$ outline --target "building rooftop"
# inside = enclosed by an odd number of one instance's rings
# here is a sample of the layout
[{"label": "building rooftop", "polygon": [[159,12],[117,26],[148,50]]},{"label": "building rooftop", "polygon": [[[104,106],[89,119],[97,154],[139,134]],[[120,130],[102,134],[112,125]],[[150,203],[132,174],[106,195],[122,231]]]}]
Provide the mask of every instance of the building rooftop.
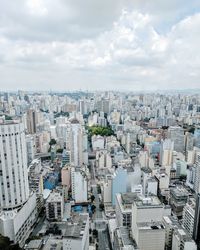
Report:
[{"label": "building rooftop", "polygon": [[181,227],[181,228],[176,229],[174,233],[176,235],[180,237],[182,241],[187,242],[192,242],[193,240],[184,228]]},{"label": "building rooftop", "polygon": [[187,197],[189,196],[189,193],[185,188],[181,187],[174,187],[176,188],[171,188],[170,191],[171,195],[175,196],[176,198]]},{"label": "building rooftop", "polygon": [[63,244],[62,240],[61,240],[54,238],[49,238],[46,243],[43,249],[46,250],[62,250],[63,248]]},{"label": "building rooftop", "polygon": [[21,123],[17,120],[8,120],[0,119],[0,126],[3,125],[14,125],[19,124]]},{"label": "building rooftop", "polygon": [[63,199],[61,194],[57,192],[52,192],[51,194],[50,192],[49,198],[48,196],[47,202],[61,202],[62,200]]},{"label": "building rooftop", "polygon": [[62,235],[63,237],[72,238],[82,238],[84,233],[86,224],[88,220],[88,215],[87,213],[85,214],[77,214],[73,216],[70,220],[70,222],[63,222],[56,224],[61,231],[62,231]]},{"label": "building rooftop", "polygon": [[71,124],[79,124],[80,123],[78,119],[74,118],[73,118],[71,119],[70,120]]},{"label": "building rooftop", "polygon": [[141,230],[155,230],[164,229],[164,226],[162,222],[140,222],[142,223],[137,223],[137,225],[140,231]]},{"label": "building rooftop", "polygon": [[115,233],[116,233],[118,241],[118,242],[120,245],[120,247],[125,248],[123,247],[127,248],[132,247],[129,249],[138,249],[136,242],[130,237],[130,233],[128,229],[125,227],[120,227],[118,228],[117,228]]},{"label": "building rooftop", "polygon": [[147,167],[145,167],[141,168],[142,171],[146,173],[151,173],[153,171],[151,169]]},{"label": "building rooftop", "polygon": [[143,208],[148,207],[163,207],[162,203],[161,202],[157,196],[149,196],[147,197],[139,196],[140,198],[139,200],[135,201],[136,206],[139,207]]},{"label": "building rooftop", "polygon": [[178,217],[172,216],[163,216],[163,222],[165,226],[168,226],[176,228],[180,228],[181,226],[177,218]]},{"label": "building rooftop", "polygon": [[41,249],[42,243],[43,242],[42,239],[37,239],[39,240],[31,240],[25,248],[26,249],[32,249],[30,250],[35,249]]},{"label": "building rooftop", "polygon": [[135,201],[139,200],[138,195],[137,193],[127,192],[129,193],[122,193],[121,196],[122,203],[123,205],[126,204],[131,204]]},{"label": "building rooftop", "polygon": [[157,182],[156,178],[153,176],[154,177],[150,177],[148,180],[148,182]]},{"label": "building rooftop", "polygon": [[124,247],[125,246],[135,246],[133,247],[137,248],[137,245],[135,241],[131,238],[130,237],[129,230],[125,227],[120,227],[119,229],[121,237],[121,239]]}]

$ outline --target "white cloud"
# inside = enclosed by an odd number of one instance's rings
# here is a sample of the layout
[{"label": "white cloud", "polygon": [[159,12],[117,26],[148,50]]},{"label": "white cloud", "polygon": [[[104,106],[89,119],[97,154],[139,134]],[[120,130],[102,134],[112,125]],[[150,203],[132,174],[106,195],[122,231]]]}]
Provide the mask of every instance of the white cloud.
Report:
[{"label": "white cloud", "polygon": [[27,3],[27,5],[30,11],[30,14],[37,15],[41,15],[41,16],[49,14],[48,13],[48,12],[47,8],[46,8],[43,0],[28,0]]},{"label": "white cloud", "polygon": [[[200,25],[200,13],[193,13],[189,16],[185,15],[169,27],[160,31],[166,12],[174,15],[172,19],[177,20],[175,10],[179,4],[179,0],[156,6],[152,1],[134,1],[134,11],[125,0],[118,1],[110,0],[106,2],[88,0],[84,3],[77,0],[64,1],[30,0],[26,2],[19,0],[12,4],[2,4],[4,13],[0,18],[0,58],[1,88],[16,88],[25,87],[30,80],[29,88],[62,89],[78,88],[103,89],[125,89],[178,88],[199,87],[200,71],[199,73],[200,61],[199,50],[200,36],[198,29]],[[22,7],[19,13],[15,10],[16,2],[21,3]],[[198,2],[194,1],[194,7]],[[182,11],[186,9],[182,7]]]}]

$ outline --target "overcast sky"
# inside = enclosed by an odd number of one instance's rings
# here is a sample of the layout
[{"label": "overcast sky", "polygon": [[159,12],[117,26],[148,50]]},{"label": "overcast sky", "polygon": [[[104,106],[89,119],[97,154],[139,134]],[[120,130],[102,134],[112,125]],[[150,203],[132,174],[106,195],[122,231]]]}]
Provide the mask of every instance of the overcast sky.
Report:
[{"label": "overcast sky", "polygon": [[194,0],[71,0],[0,0],[0,90],[15,90],[19,89],[34,90],[128,90],[138,90],[200,88],[200,0]]}]

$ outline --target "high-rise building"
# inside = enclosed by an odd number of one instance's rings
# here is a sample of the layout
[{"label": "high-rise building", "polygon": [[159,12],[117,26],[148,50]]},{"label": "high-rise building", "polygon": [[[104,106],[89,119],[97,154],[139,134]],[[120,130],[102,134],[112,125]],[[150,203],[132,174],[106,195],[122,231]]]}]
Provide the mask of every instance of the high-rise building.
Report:
[{"label": "high-rise building", "polygon": [[103,99],[99,101],[97,101],[97,108],[98,112],[102,112],[101,111],[108,114],[110,111],[110,103],[109,99]]},{"label": "high-rise building", "polygon": [[82,127],[80,123],[77,119],[72,119],[71,122],[72,140],[72,144],[70,145],[71,157],[71,162],[72,162],[74,166],[79,167],[82,165],[83,161],[83,146],[82,139],[83,141],[82,134]]},{"label": "high-rise building", "polygon": [[196,203],[194,198],[190,198],[192,199],[189,199],[185,206],[183,210],[183,226],[186,230],[188,234],[192,237],[193,234],[194,224],[195,209]]},{"label": "high-rise building", "polygon": [[164,250],[165,242],[165,231],[162,220],[163,219],[164,211],[164,207],[160,201],[156,196],[150,196],[148,197],[138,197],[138,200],[137,200],[133,202],[132,211],[132,234],[139,248],[139,249],[146,250]]},{"label": "high-rise building", "polygon": [[187,174],[187,164],[184,160],[176,159],[175,160],[175,161],[173,165],[174,169],[176,169],[176,177],[179,178],[182,176],[186,176]]},{"label": "high-rise building", "polygon": [[117,193],[125,193],[127,190],[127,179],[128,177],[127,170],[121,167],[119,167],[114,174],[112,182],[112,205],[115,205],[116,200],[115,198]]},{"label": "high-rise building", "polygon": [[120,193],[116,194],[116,205],[115,209],[116,213],[116,218],[117,226],[120,227],[124,226],[125,227],[131,228],[132,218],[132,205],[134,201],[138,199],[138,197],[137,193],[134,193],[130,192],[128,193]]},{"label": "high-rise building", "polygon": [[61,194],[57,192],[52,192],[48,198],[46,202],[46,216],[49,221],[53,221],[56,220],[61,221],[63,217],[63,209],[64,203],[63,198]]},{"label": "high-rise building", "polygon": [[168,133],[168,138],[175,142],[174,146],[174,150],[178,152],[183,152],[184,150],[184,129],[180,127],[176,126],[171,126],[170,128],[169,126]]},{"label": "high-rise building", "polygon": [[196,193],[199,193],[200,191],[200,152],[197,151],[196,153],[195,162],[195,176],[194,189]]},{"label": "high-rise building", "polygon": [[79,103],[79,107],[78,108],[81,114],[84,115],[87,113],[87,109],[86,102],[84,100],[80,100]]},{"label": "high-rise building", "polygon": [[189,195],[189,193],[185,188],[181,187],[177,187],[175,188],[171,188],[170,191],[170,198],[169,202],[171,206],[173,213],[178,217],[182,217],[183,213],[183,209],[187,202]]},{"label": "high-rise building", "polygon": [[187,233],[188,232],[181,228],[176,228],[173,233],[172,245],[172,249],[175,250],[181,250],[179,249],[188,250],[197,250],[197,247],[195,243],[192,239]]},{"label": "high-rise building", "polygon": [[1,180],[0,195],[0,204],[1,208],[6,209],[13,209],[22,205],[26,202],[29,196],[28,172],[27,171],[27,162],[26,145],[24,129],[23,125],[18,123],[5,123],[0,125],[0,176]]},{"label": "high-rise building", "polygon": [[196,200],[195,215],[194,219],[194,223],[193,238],[197,244],[197,246],[200,246],[200,193],[198,193]]},{"label": "high-rise building", "polygon": [[194,137],[192,133],[186,132],[185,137],[185,151],[192,150],[193,150],[194,144]]},{"label": "high-rise building", "polygon": [[165,249],[168,250],[172,250],[172,244],[173,234],[175,229],[180,227],[180,225],[178,221],[177,217],[173,216],[163,216],[163,222],[165,229]]},{"label": "high-rise building", "polygon": [[73,166],[71,169],[71,183],[72,193],[72,197],[75,201],[77,203],[87,202],[87,198],[88,188],[87,179],[85,173],[79,169],[75,169]]},{"label": "high-rise building", "polygon": [[25,133],[23,124],[12,121],[8,123],[3,121],[0,125],[0,207],[1,211],[0,216],[0,234],[9,237],[13,242],[18,242],[21,247],[23,246],[31,231],[30,230],[36,218],[37,209],[36,208],[36,197],[35,193],[30,193],[29,190],[28,178],[27,163],[27,153],[26,148]]},{"label": "high-rise building", "polygon": [[27,156],[28,164],[30,164],[33,160],[35,156],[36,150],[35,140],[34,136],[30,135],[27,135],[26,138]]},{"label": "high-rise building", "polygon": [[29,134],[33,134],[36,133],[36,111],[32,109],[29,109],[27,112],[27,131]]},{"label": "high-rise building", "polygon": [[65,164],[70,164],[70,151],[67,151],[66,148],[64,148],[62,154],[62,166],[65,166]]},{"label": "high-rise building", "polygon": [[195,146],[200,148],[200,128],[196,128],[198,129],[195,129],[194,136],[194,144]]},{"label": "high-rise building", "polygon": [[163,166],[171,166],[172,162],[172,158],[174,147],[174,142],[172,140],[168,139],[167,139],[161,142],[160,162]]}]

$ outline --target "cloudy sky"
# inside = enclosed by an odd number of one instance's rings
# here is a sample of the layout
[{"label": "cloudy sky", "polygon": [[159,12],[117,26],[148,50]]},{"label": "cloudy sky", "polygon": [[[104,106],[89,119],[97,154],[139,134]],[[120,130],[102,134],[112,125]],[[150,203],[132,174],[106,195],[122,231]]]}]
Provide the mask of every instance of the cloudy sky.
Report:
[{"label": "cloudy sky", "polygon": [[200,88],[200,0],[194,0],[70,0],[14,0],[10,1],[0,0],[0,90],[15,90],[19,89],[34,90],[74,90],[78,89],[87,90],[143,90],[166,89]]}]

